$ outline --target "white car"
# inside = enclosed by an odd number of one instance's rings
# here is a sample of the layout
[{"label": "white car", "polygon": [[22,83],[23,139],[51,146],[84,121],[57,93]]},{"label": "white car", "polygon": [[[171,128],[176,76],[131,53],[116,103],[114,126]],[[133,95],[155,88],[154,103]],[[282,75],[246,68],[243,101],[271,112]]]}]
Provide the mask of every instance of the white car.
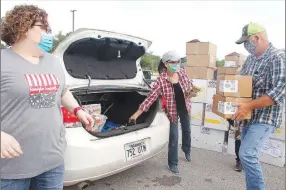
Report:
[{"label": "white car", "polygon": [[[154,156],[160,152],[168,142],[169,134],[169,121],[161,108],[161,100],[160,98],[153,104],[148,112],[139,117],[136,124],[130,125],[126,125],[129,117],[138,109],[139,105],[146,97],[150,89],[143,79],[143,74],[140,64],[140,59],[145,53],[151,44],[151,42],[140,38],[128,35],[105,31],[89,29],[79,29],[66,38],[56,49],[54,53],[61,61],[65,74],[66,83],[69,88],[81,105],[97,104],[101,104],[102,110],[108,118],[108,120],[126,127],[116,130],[95,133],[87,132],[82,125],[70,125],[70,123],[64,123],[68,126],[66,130],[67,148],[65,156],[65,170],[64,185],[68,186],[80,183],[84,187],[88,182],[100,179],[115,174],[139,164],[144,161]],[[69,116],[64,113],[64,118]]]}]

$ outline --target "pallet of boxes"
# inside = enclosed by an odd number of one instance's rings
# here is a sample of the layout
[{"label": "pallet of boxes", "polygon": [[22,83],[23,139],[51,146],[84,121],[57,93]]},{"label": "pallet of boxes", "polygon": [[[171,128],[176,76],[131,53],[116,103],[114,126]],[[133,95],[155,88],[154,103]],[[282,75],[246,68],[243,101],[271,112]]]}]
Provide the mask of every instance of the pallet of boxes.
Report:
[{"label": "pallet of boxes", "polygon": [[[238,75],[240,69],[244,62],[245,58],[246,57],[241,54],[235,52],[230,54],[225,57],[225,63],[224,67],[218,68],[217,73],[218,74],[217,81],[217,85],[216,94],[213,99],[213,113],[214,113],[226,119],[231,119],[234,113],[236,112],[237,104],[242,103],[248,102],[252,100],[252,76],[244,76]],[[285,165],[285,120],[284,120],[282,129],[277,129],[275,133],[271,137],[263,146],[260,156],[260,161],[266,163],[282,167]],[[235,155],[235,129],[229,131],[227,152],[230,154]],[[249,113],[246,119],[251,119],[251,113]]]},{"label": "pallet of boxes", "polygon": [[217,114],[212,113],[212,100],[213,96],[216,92],[216,81],[212,79],[214,79],[214,73],[216,69],[216,60],[217,46],[209,42],[201,42],[197,40],[193,40],[186,43],[186,53],[187,59],[186,70],[189,77],[193,80],[193,85],[200,91],[197,93],[197,97],[191,99],[192,103],[191,116],[191,130],[192,146],[198,148],[219,152],[221,152],[224,139],[225,132],[228,128],[227,121],[221,117],[216,115]]}]

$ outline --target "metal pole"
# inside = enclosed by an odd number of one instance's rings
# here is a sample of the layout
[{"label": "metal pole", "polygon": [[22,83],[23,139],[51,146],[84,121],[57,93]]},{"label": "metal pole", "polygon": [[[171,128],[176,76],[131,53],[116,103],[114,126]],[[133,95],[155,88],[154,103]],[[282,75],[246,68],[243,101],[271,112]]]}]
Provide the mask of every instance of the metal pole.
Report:
[{"label": "metal pole", "polygon": [[72,30],[74,33],[75,23],[75,11],[77,10],[71,10],[72,14]]}]

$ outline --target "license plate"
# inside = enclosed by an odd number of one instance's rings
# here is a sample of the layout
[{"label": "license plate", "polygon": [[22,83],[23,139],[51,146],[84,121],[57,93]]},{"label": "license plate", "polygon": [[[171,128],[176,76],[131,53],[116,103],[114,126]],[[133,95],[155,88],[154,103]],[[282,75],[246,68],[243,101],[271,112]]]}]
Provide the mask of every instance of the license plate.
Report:
[{"label": "license plate", "polygon": [[126,160],[128,161],[136,158],[145,154],[146,154],[147,150],[146,142],[145,140],[141,140],[139,141],[134,142],[126,144],[125,145],[125,150]]}]

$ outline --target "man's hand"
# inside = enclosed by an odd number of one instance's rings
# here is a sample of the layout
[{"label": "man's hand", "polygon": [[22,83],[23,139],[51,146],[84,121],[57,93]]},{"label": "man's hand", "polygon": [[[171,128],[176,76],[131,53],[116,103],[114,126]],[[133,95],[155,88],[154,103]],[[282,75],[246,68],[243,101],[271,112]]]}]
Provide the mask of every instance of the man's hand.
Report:
[{"label": "man's hand", "polygon": [[235,114],[233,115],[232,120],[234,120],[239,121],[244,120],[244,119],[248,113],[252,111],[251,104],[249,103],[240,103],[238,106],[238,108]]},{"label": "man's hand", "polygon": [[79,110],[77,113],[77,118],[85,125],[87,130],[90,131],[92,131],[92,128],[94,124],[94,120],[91,115],[82,110]]},{"label": "man's hand", "polygon": [[8,134],[3,132],[1,132],[1,157],[2,159],[7,158],[12,158],[20,156],[23,153],[19,144],[15,138]]}]

